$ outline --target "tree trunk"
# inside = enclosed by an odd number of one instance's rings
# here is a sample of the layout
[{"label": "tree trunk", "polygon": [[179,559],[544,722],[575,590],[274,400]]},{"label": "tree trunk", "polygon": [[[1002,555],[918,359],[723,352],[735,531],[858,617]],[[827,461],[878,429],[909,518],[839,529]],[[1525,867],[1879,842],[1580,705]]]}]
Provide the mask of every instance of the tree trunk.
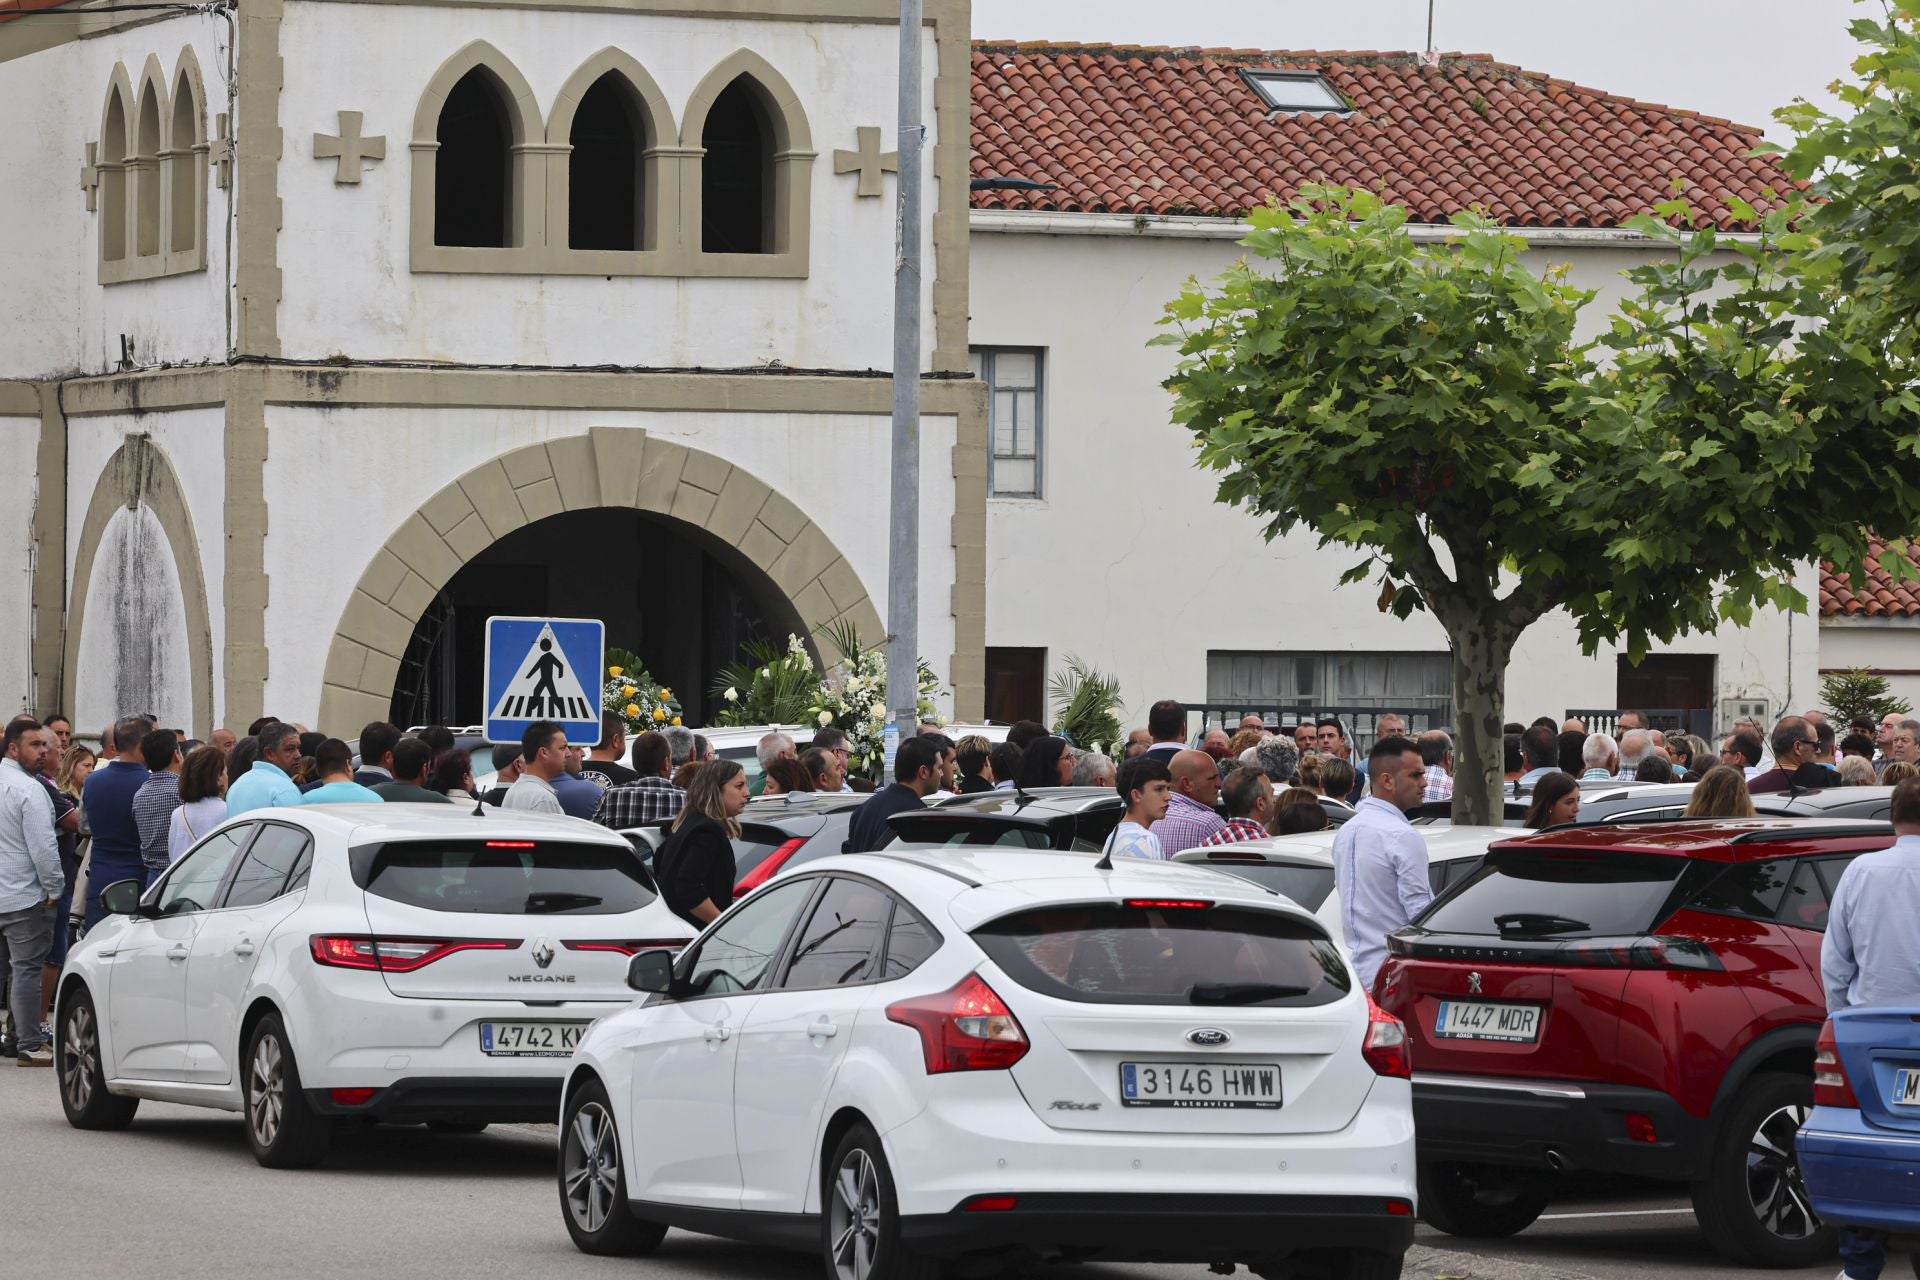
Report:
[{"label": "tree trunk", "polygon": [[1515,638],[1499,627],[1481,622],[1448,631],[1452,647],[1453,696],[1456,716],[1453,822],[1458,825],[1501,825],[1503,815],[1504,765],[1504,678]]}]

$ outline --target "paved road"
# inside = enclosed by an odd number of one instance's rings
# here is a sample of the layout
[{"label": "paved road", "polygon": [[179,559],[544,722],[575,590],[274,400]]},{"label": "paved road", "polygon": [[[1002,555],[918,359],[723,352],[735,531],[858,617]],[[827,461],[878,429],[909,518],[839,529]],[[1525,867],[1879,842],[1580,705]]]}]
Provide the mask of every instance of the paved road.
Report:
[{"label": "paved road", "polygon": [[[132,1128],[122,1133],[82,1133],[69,1128],[60,1114],[52,1071],[16,1069],[0,1061],[0,1168],[6,1171],[5,1264],[9,1273],[81,1280],[138,1276],[247,1280],[361,1272],[417,1280],[481,1280],[554,1274],[644,1280],[705,1277],[799,1280],[820,1275],[816,1260],[676,1232],[646,1261],[595,1259],[575,1252],[561,1224],[552,1183],[552,1129],[507,1125],[473,1137],[441,1137],[419,1128],[344,1129],[324,1169],[304,1172],[263,1171],[248,1156],[237,1116],[145,1102]],[[1533,1229],[1512,1240],[1466,1245],[1424,1229],[1405,1273],[1409,1280],[1585,1280],[1608,1277],[1682,1277],[1699,1280],[1754,1276],[1720,1262],[1703,1246],[1682,1203],[1660,1188],[1575,1188]],[[1202,1266],[1101,1266],[1035,1270],[1047,1280],[1207,1280]],[[1829,1265],[1784,1275],[1831,1278],[1838,1266]]]}]

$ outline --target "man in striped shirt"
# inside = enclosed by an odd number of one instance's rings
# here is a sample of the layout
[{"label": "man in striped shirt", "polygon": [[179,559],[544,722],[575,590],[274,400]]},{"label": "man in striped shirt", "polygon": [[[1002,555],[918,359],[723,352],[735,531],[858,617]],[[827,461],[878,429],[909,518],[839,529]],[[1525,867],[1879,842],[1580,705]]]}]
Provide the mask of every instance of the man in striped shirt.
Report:
[{"label": "man in striped shirt", "polygon": [[1442,730],[1434,729],[1422,733],[1416,741],[1425,766],[1427,783],[1423,797],[1425,803],[1450,802],[1453,796],[1454,782],[1454,749],[1450,736]]},{"label": "man in striped shirt", "polygon": [[1200,841],[1201,848],[1267,838],[1275,802],[1275,793],[1265,771],[1257,767],[1242,766],[1229,773],[1222,787],[1222,800],[1228,816],[1225,827]]},{"label": "man in striped shirt", "polygon": [[1219,796],[1221,779],[1213,758],[1198,750],[1182,750],[1168,763],[1173,787],[1166,814],[1150,828],[1168,858],[1186,849],[1197,847],[1226,824],[1213,807]]},{"label": "man in striped shirt", "polygon": [[173,812],[180,806],[179,781],[183,761],[178,738],[171,730],[155,729],[143,736],[139,747],[149,773],[132,798],[132,813],[139,836],[141,860],[146,869],[149,882],[169,865],[168,836]]}]

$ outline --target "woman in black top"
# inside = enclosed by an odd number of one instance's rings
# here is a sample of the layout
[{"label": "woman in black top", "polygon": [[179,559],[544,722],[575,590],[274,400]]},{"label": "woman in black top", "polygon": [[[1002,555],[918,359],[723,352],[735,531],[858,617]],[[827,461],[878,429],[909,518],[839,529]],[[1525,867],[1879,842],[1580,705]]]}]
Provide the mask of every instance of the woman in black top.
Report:
[{"label": "woman in black top", "polygon": [[737,872],[732,840],[740,834],[739,817],[751,795],[744,770],[736,760],[718,760],[705,764],[691,780],[683,809],[672,825],[671,834],[655,855],[656,878],[667,905],[675,915],[701,930],[731,905]]},{"label": "woman in black top", "polygon": [[1015,780],[1017,788],[1022,789],[1066,786],[1071,784],[1073,762],[1069,745],[1062,737],[1048,735],[1035,739],[1025,748],[1019,773]]}]

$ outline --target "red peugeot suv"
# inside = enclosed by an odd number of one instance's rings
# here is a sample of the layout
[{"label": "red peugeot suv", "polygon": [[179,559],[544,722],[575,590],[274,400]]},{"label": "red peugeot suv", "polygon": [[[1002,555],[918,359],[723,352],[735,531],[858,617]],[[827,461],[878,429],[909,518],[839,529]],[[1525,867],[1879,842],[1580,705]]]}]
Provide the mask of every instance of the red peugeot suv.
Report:
[{"label": "red peugeot suv", "polygon": [[1422,1217],[1441,1230],[1464,1236],[1508,1235],[1528,1227],[1550,1201],[1556,1171],[1616,1172],[1687,1183],[1700,1226],[1716,1249],[1740,1263],[1776,1267],[1806,1265],[1833,1253],[1833,1233],[1813,1215],[1800,1182],[1793,1137],[1812,1104],[1812,1059],[1825,1012],[1818,959],[1830,893],[1850,858],[1892,844],[1892,830],[1884,823],[1755,819],[1562,828],[1492,845],[1482,868],[1440,897],[1413,925],[1393,936],[1374,991],[1379,1004],[1406,1023],[1412,1047]]}]

